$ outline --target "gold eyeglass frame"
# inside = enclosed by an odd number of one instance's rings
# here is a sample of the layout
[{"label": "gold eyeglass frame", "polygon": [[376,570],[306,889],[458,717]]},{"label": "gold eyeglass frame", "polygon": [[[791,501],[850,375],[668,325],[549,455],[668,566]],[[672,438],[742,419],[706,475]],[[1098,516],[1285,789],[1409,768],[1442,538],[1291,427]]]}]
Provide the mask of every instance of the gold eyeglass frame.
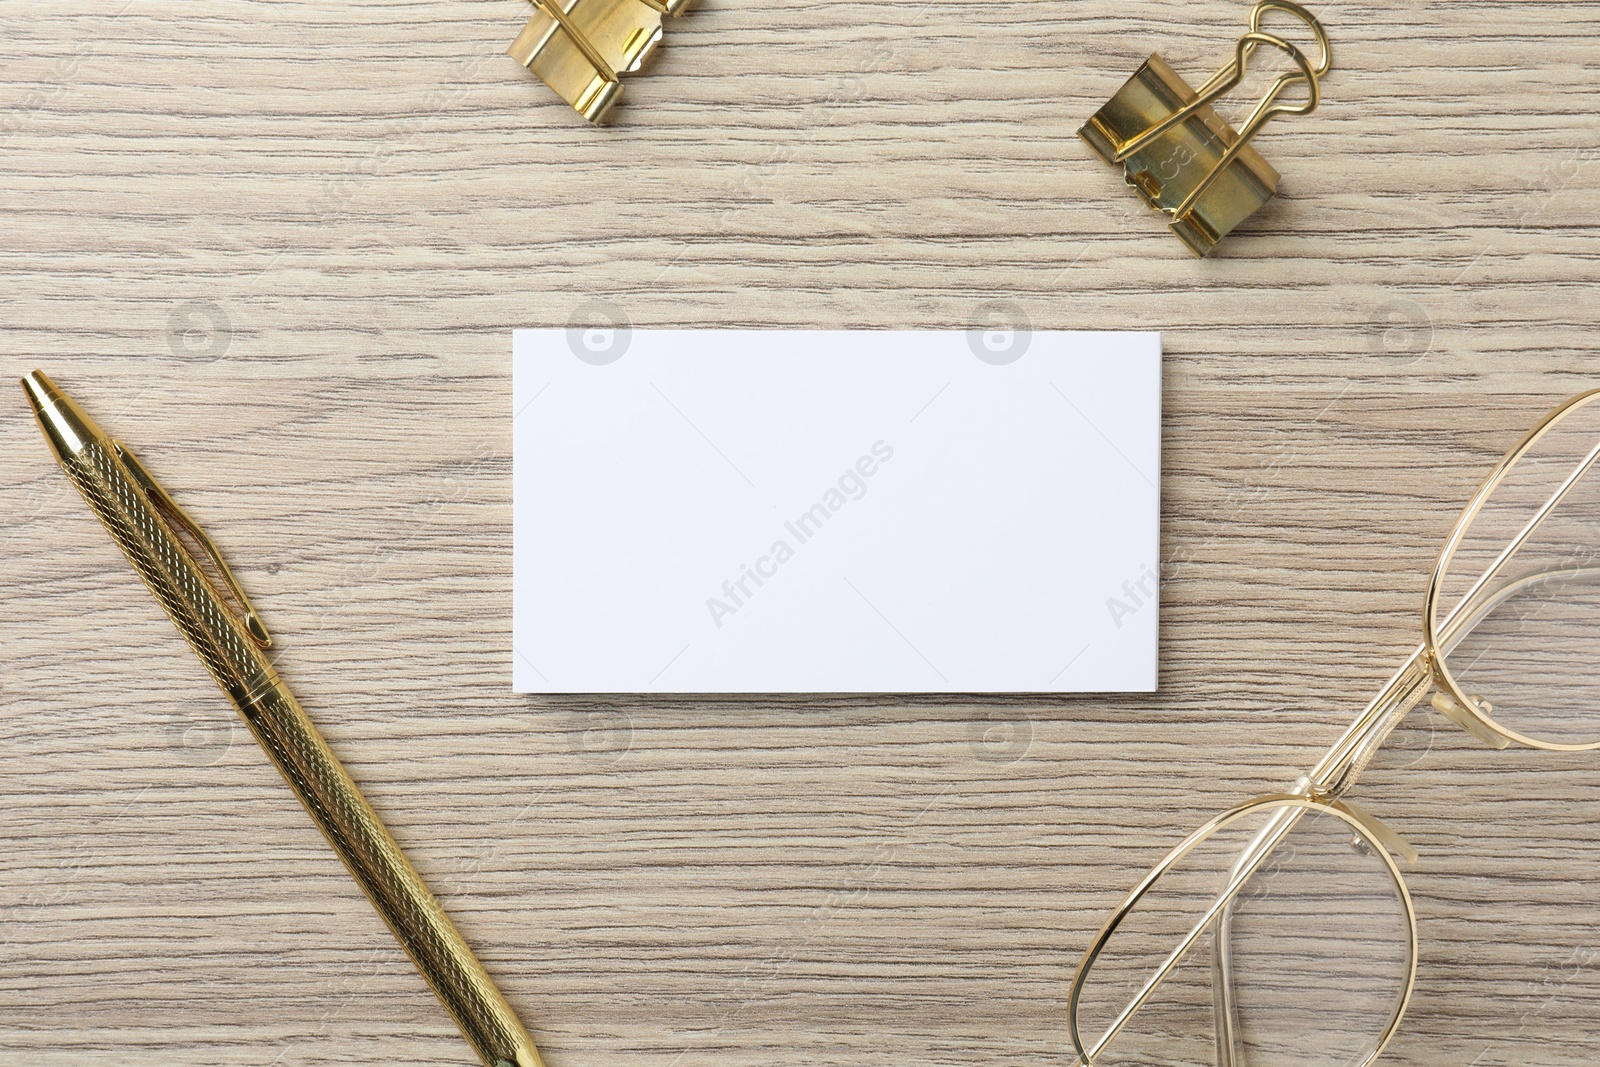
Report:
[{"label": "gold eyeglass frame", "polygon": [[[1600,566],[1562,567],[1526,575],[1485,596],[1489,584],[1575,485],[1600,461],[1600,433],[1590,451],[1441,620],[1442,583],[1473,522],[1522,458],[1567,417],[1600,401],[1599,389],[1572,396],[1541,419],[1493,468],[1460,514],[1434,565],[1423,600],[1423,642],[1387,682],[1353,724],[1292,792],[1258,797],[1226,811],[1200,827],[1156,864],[1106,920],[1075,971],[1068,998],[1068,1029],[1079,1067],[1089,1067],[1206,932],[1214,929],[1212,996],[1216,1029],[1217,1067],[1243,1067],[1230,972],[1229,917],[1240,891],[1301,819],[1313,812],[1341,820],[1381,858],[1401,900],[1408,936],[1404,990],[1369,1056],[1350,1067],[1369,1067],[1379,1059],[1401,1023],[1413,994],[1417,972],[1418,936],[1415,909],[1395,855],[1415,864],[1417,852],[1372,815],[1343,798],[1392,730],[1431,692],[1431,707],[1495,750],[1515,744],[1548,751],[1574,752],[1600,750],[1600,740],[1581,744],[1558,743],[1527,736],[1494,720],[1491,706],[1467,694],[1447,666],[1447,653],[1501,603],[1538,582],[1554,577],[1600,578]],[[1083,1041],[1078,1015],[1085,983],[1110,938],[1162,876],[1220,830],[1260,812],[1271,812],[1266,824],[1243,850],[1212,904],[1091,1048]]]}]

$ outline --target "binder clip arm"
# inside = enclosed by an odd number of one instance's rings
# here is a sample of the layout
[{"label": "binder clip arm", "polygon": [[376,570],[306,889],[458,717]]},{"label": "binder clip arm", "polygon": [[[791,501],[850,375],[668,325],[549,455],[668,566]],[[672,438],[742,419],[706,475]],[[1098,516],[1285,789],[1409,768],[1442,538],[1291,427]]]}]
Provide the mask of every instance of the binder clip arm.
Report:
[{"label": "binder clip arm", "polygon": [[[1311,31],[1319,47],[1320,59],[1314,70],[1317,79],[1324,77],[1331,70],[1331,47],[1325,29],[1317,18],[1308,10],[1292,0],[1260,0],[1252,9],[1249,26],[1250,33],[1261,33],[1264,16],[1272,10],[1284,11],[1304,23]],[[1230,68],[1225,67],[1198,91],[1202,96],[1213,88],[1215,83],[1225,77]],[[1247,49],[1245,59],[1249,59],[1256,47],[1253,43]]]},{"label": "binder clip arm", "polygon": [[[1190,216],[1197,201],[1214,183],[1226,168],[1231,165],[1265,123],[1276,115],[1308,115],[1320,105],[1321,96],[1319,79],[1304,53],[1294,45],[1273,35],[1253,31],[1240,38],[1231,73],[1209,99],[1215,99],[1236,87],[1243,79],[1250,52],[1258,45],[1266,44],[1284,51],[1299,69],[1279,76],[1246,120],[1237,137],[1210,171],[1195,187],[1173,212],[1174,222]],[[1303,104],[1287,105],[1275,102],[1288,87],[1299,82],[1307,83],[1309,97]],[[1192,105],[1179,113],[1196,110]],[[1209,104],[1209,100],[1203,94],[1199,99]]]}]

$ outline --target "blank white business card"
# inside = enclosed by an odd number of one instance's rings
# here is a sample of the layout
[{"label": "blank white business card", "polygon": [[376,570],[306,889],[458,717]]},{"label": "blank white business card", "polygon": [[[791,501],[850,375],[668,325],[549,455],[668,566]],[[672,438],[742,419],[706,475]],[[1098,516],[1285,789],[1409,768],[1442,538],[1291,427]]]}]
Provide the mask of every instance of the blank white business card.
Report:
[{"label": "blank white business card", "polygon": [[514,337],[514,688],[529,693],[1152,692],[1157,686],[1161,386],[1158,333],[581,330],[518,330]]}]

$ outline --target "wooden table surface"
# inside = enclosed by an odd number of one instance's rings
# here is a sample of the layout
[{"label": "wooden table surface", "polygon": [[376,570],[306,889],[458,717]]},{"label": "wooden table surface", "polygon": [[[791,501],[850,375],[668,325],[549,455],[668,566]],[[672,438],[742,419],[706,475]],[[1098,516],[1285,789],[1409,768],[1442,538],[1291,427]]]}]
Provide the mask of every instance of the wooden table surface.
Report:
[{"label": "wooden table surface", "polygon": [[[1207,262],[1195,261],[1073,133],[1152,49],[1198,80],[1224,59],[1248,12],[1242,2],[708,3],[676,23],[608,129],[590,129],[502,52],[528,13],[521,0],[10,0],[0,5],[4,376],[41,366],[140,454],[226,549],[279,640],[278,665],[528,1022],[551,1066],[1068,1064],[1064,1013],[1070,972],[1106,912],[1150,862],[1211,812],[1289,783],[1318,757],[1417,642],[1424,577],[1456,512],[1498,454],[1555,401],[1599,382],[1598,3],[1460,0],[1320,4],[1337,52],[1319,113],[1270,125],[1258,145],[1284,176],[1282,195]],[[997,299],[1038,327],[1165,331],[1164,617],[1159,694],[1033,698],[525,698],[510,693],[510,330],[564,324],[588,301],[605,301],[635,326],[967,328]],[[52,462],[18,391],[0,405],[0,1065],[465,1065],[471,1052],[317,832]],[[1417,714],[1363,782],[1359,796],[1423,851],[1410,873],[1424,947],[1415,1003],[1386,1063],[1575,1066],[1600,1059],[1600,759],[1483,748],[1437,717]]]}]

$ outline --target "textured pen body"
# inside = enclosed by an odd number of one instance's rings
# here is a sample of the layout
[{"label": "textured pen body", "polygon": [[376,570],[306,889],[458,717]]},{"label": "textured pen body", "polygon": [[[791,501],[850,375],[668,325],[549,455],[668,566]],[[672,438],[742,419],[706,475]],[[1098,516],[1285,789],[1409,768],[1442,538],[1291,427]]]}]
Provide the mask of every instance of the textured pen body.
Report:
[{"label": "textured pen body", "polygon": [[293,787],[303,803],[476,1050],[489,1067],[539,1067],[533,1043],[490,978],[295,699],[280,682],[242,708],[249,728]]},{"label": "textured pen body", "polygon": [[251,730],[488,1067],[542,1067],[534,1045],[501,994],[296,700],[277,676],[264,653],[184,547],[134,477],[135,464],[39,372],[22,381],[61,466],[212,675],[236,705]]}]

